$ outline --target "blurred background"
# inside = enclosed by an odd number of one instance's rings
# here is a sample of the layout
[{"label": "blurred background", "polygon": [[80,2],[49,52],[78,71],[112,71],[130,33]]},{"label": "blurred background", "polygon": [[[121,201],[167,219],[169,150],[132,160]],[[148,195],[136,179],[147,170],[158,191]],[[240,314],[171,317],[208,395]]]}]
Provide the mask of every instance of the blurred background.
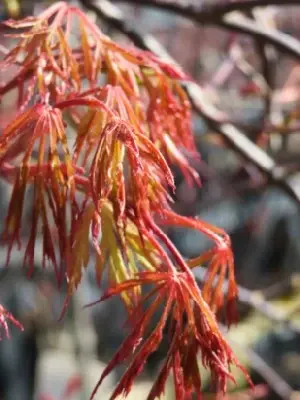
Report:
[{"label": "blurred background", "polygon": [[[285,0],[280,1],[238,0],[126,1],[72,1],[87,10],[90,17],[98,22],[102,30],[120,42],[142,44],[165,56],[164,49],[200,84],[201,91],[194,93],[195,111],[193,119],[196,142],[201,156],[201,161],[194,165],[202,179],[202,188],[189,187],[178,170],[174,171],[177,187],[174,208],[183,215],[196,215],[226,230],[231,236],[235,255],[237,280],[240,286],[240,322],[226,334],[234,350],[250,372],[255,384],[255,391],[249,392],[241,375],[236,373],[237,385],[227,397],[239,399],[300,399],[300,118],[300,2]],[[73,300],[67,315],[62,323],[57,322],[65,294],[57,292],[53,276],[38,265],[31,280],[27,280],[19,252],[14,252],[8,269],[0,269],[0,302],[25,324],[25,333],[11,327],[12,339],[0,341],[0,400],[49,400],[74,399],[87,400],[105,365],[126,335],[123,325],[127,316],[119,300],[112,300],[83,311],[82,305],[99,298],[99,289],[95,284],[93,274],[88,272]],[[167,233],[185,257],[195,257],[209,245],[197,232],[170,228]],[[27,0],[0,0],[0,19],[17,18],[38,13],[52,2]],[[163,356],[164,349],[151,357],[143,374],[128,399],[145,399]],[[6,125],[12,112],[13,97],[5,96],[0,105],[0,131]],[[108,400],[112,388],[123,372],[121,367],[110,375],[97,399]],[[1,211],[7,208],[10,189],[4,182],[0,182],[0,197]],[[209,398],[209,377],[203,369],[204,398]],[[0,33],[0,45],[10,47],[3,26]],[[166,390],[165,400],[175,399],[171,387]],[[195,271],[200,285],[205,273],[199,268]],[[9,79],[9,70],[0,76],[1,81]],[[4,263],[6,253],[4,247],[0,252],[0,258]],[[248,1],[253,7],[242,7]],[[0,216],[3,225],[4,211]]]}]

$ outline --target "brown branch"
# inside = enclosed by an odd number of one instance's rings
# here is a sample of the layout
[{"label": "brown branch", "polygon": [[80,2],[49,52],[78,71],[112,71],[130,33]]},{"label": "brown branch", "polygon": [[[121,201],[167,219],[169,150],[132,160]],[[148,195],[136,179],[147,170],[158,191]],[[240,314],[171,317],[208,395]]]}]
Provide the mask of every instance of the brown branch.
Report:
[{"label": "brown branch", "polygon": [[[300,58],[300,42],[295,38],[287,34],[277,31],[273,29],[268,30],[262,27],[256,22],[239,14],[229,15],[224,17],[224,19],[217,23],[217,26],[221,27],[227,30],[233,31],[238,33],[245,34],[249,35],[256,39],[262,40],[266,43],[273,45],[276,49],[280,51],[284,54],[297,58]],[[193,19],[190,15],[190,19],[191,19],[197,22],[196,15]]]},{"label": "brown branch", "polygon": [[[200,24],[215,25],[221,28],[235,32],[249,35],[257,39],[263,40],[267,43],[274,45],[280,51],[293,57],[300,58],[300,42],[291,36],[275,30],[266,30],[254,21],[249,18],[244,17],[241,13],[235,14],[227,13],[230,11],[245,11],[251,9],[255,6],[261,5],[271,5],[272,1],[259,2],[258,0],[251,2],[247,8],[241,4],[247,4],[247,2],[230,3],[226,5],[228,8],[218,9],[222,6],[217,4],[208,6],[197,7],[187,4],[179,3],[175,1],[163,0],[143,0],[142,2],[137,0],[116,0],[119,1],[137,4],[141,6],[149,6],[160,9],[173,12],[181,16]],[[100,7],[102,0],[94,1],[83,0],[83,3]],[[299,5],[299,1],[289,0],[288,4],[295,4]],[[274,2],[274,4],[282,5],[283,1]],[[285,7],[288,3],[284,2]]]},{"label": "brown branch", "polygon": [[[260,56],[262,67],[262,74],[267,85],[267,89],[264,93],[264,117],[262,123],[262,128],[267,124],[269,120],[272,120],[272,101],[274,93],[275,86],[275,68],[276,62],[278,58],[277,53],[273,46],[266,44],[264,41],[256,40],[255,45]],[[253,10],[247,15],[255,21],[256,17],[255,13]],[[255,140],[256,144],[263,129],[259,129],[256,135]]]},{"label": "brown branch", "polygon": [[268,94],[269,87],[264,76],[259,72],[248,62],[244,56],[242,47],[236,42],[234,42],[228,47],[227,52],[228,53],[226,58],[218,68],[214,74],[210,82],[207,83],[205,87],[215,90],[219,86],[223,85],[229,78],[235,69],[239,71],[242,74],[249,80],[257,85],[260,89],[264,96]]},{"label": "brown branch", "polygon": [[187,1],[165,0],[114,0],[114,2],[123,2],[135,4],[141,6],[145,6],[159,8],[163,10],[178,13],[179,9],[182,16],[189,18],[193,15],[197,15],[198,22],[203,23],[212,23],[218,21],[226,14],[236,11],[244,12],[249,11],[256,7],[275,6],[285,6],[299,5],[299,0],[293,0],[242,0],[233,2],[209,4],[205,3],[198,6],[191,4]]},{"label": "brown branch", "polygon": [[267,93],[267,92],[269,88],[267,80],[266,82],[266,77],[262,75],[262,74],[255,70],[255,68],[244,58],[242,48],[237,44],[235,45],[234,45],[230,52],[232,58],[235,64],[237,69],[242,73],[249,79],[255,83],[261,89],[263,93]]}]

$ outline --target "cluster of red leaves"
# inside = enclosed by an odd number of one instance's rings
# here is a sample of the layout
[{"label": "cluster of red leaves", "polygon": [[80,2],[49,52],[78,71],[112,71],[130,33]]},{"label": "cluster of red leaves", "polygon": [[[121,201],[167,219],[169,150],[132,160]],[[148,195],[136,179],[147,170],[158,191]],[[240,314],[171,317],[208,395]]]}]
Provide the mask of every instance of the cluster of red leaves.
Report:
[{"label": "cluster of red leaves", "polygon": [[[130,314],[131,332],[105,369],[93,393],[92,398],[105,377],[111,372],[116,365],[130,359],[130,365],[118,384],[112,395],[111,400],[115,399],[120,395],[128,395],[132,386],[134,378],[140,374],[147,359],[152,352],[158,349],[166,327],[168,332],[170,344],[164,363],[147,399],[153,400],[163,392],[169,373],[173,372],[176,400],[183,400],[190,399],[193,393],[197,393],[197,398],[201,399],[201,379],[197,357],[198,352],[200,352],[203,365],[210,369],[218,392],[226,392],[227,380],[234,380],[230,370],[230,365],[234,364],[239,365],[231,350],[218,329],[216,321],[207,304],[203,298],[191,274],[187,272],[177,272],[172,273],[168,272],[140,272],[136,277],[108,290],[101,300],[108,298],[147,283],[155,286],[153,290],[141,300]],[[159,321],[154,329],[149,331],[152,319],[162,301],[165,305]],[[151,305],[145,310],[142,303],[152,297]]]},{"label": "cluster of red leaves", "polygon": [[[37,17],[5,22],[7,27],[22,30],[10,36],[18,40],[12,50],[7,53],[0,65],[2,69],[16,67],[16,74],[0,87],[1,97],[13,89],[18,93],[17,106],[20,113],[4,130],[0,138],[0,174],[13,185],[3,238],[8,244],[8,261],[13,245],[22,246],[23,208],[28,188],[33,188],[29,239],[25,246],[24,263],[32,273],[34,266],[36,238],[41,234],[44,262],[54,267],[58,283],[68,282],[68,299],[81,280],[82,274],[90,259],[90,240],[94,246],[96,258],[95,269],[99,283],[105,266],[107,268],[111,287],[104,298],[119,294],[128,308],[132,331],[105,371],[98,384],[119,363],[131,358],[131,363],[112,396],[129,392],[134,379],[140,372],[149,355],[159,347],[168,320],[170,320],[170,345],[163,368],[149,395],[149,400],[158,397],[163,391],[168,374],[173,371],[177,399],[188,399],[192,392],[201,393],[201,382],[197,359],[199,352],[204,366],[210,369],[218,391],[225,391],[228,379],[234,380],[229,367],[237,362],[218,328],[214,315],[224,306],[223,283],[228,274],[229,284],[226,299],[228,323],[236,319],[234,304],[237,292],[234,276],[233,259],[229,237],[221,230],[199,220],[182,217],[174,213],[170,207],[174,185],[170,164],[179,167],[190,183],[199,183],[199,177],[184,154],[197,157],[191,127],[191,106],[179,82],[188,78],[183,72],[148,53],[133,48],[125,49],[112,41],[78,9],[60,1]],[[181,226],[198,230],[214,241],[214,247],[194,260],[184,260],[161,229],[164,224]],[[190,269],[201,264],[208,264],[207,279],[201,292]],[[153,332],[149,332],[150,322],[159,305],[165,306],[160,320]],[[152,304],[144,311],[143,286],[150,284],[155,287],[147,298]]]}]

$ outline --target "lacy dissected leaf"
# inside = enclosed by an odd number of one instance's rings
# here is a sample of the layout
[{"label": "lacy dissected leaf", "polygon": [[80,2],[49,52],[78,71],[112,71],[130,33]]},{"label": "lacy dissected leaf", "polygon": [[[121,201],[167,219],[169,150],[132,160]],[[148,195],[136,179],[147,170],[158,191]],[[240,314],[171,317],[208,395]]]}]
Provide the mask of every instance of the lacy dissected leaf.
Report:
[{"label": "lacy dissected leaf", "polygon": [[70,262],[68,265],[67,275],[68,273],[68,280],[69,290],[71,294],[81,281],[82,273],[83,269],[87,268],[89,260],[90,254],[90,244],[89,239],[91,223],[95,213],[95,206],[91,203],[85,207],[82,211],[78,213],[77,221],[74,223],[73,230],[73,238],[72,238]]},{"label": "lacy dissected leaf", "polygon": [[[59,238],[58,244],[60,251],[60,264],[66,261],[69,246],[68,242],[66,208],[69,201],[73,201],[75,192],[74,170],[65,135],[65,130],[60,110],[45,106],[38,105],[22,114],[5,129],[0,139],[0,156],[3,162],[11,161],[17,156],[22,157],[21,166],[11,166],[15,179],[3,236],[9,243],[8,260],[13,245],[16,241],[20,245],[20,237],[24,202],[28,187],[33,185],[33,196],[29,235],[23,262],[29,266],[29,274],[33,271],[34,261],[35,243],[37,239],[40,220],[42,224],[43,248],[44,264],[47,258],[54,265],[58,281],[62,279],[62,271],[58,271],[58,262],[55,253],[54,243],[57,239],[53,236],[52,223],[56,229],[56,234]],[[37,160],[32,156],[35,148],[37,152]],[[27,144],[24,148],[24,137]]]},{"label": "lacy dissected leaf", "polygon": [[[7,54],[2,64],[4,68],[13,65],[18,67],[16,75],[0,89],[0,94],[4,94],[13,87],[19,87],[19,107],[25,107],[29,100],[28,93],[24,88],[32,84],[34,75],[38,77],[33,86],[43,100],[57,102],[65,96],[81,91],[81,81],[87,81],[92,90],[97,91],[97,82],[105,76],[107,86],[98,92],[99,96],[105,94],[106,88],[109,88],[108,98],[109,107],[118,109],[118,113],[122,119],[129,120],[133,127],[152,139],[155,144],[170,161],[181,168],[186,175],[197,179],[195,171],[191,168],[183,155],[173,154],[175,147],[181,147],[194,155],[195,149],[191,126],[191,107],[184,91],[176,81],[188,79],[186,75],[175,66],[171,66],[155,57],[150,53],[133,48],[127,49],[113,42],[94,25],[87,18],[80,10],[61,2],[60,6],[54,5],[34,19],[27,19],[14,23],[9,20],[8,24],[17,29],[26,27],[28,30],[19,34],[21,40],[12,51]],[[74,26],[79,26],[81,47],[75,46],[71,38]],[[30,90],[32,100],[34,91]]]},{"label": "lacy dissected leaf", "polygon": [[[145,82],[149,93],[149,103],[147,106],[146,101],[142,101],[142,93],[135,94],[128,96],[121,86],[106,85],[102,88],[93,90],[94,96],[109,107],[112,111],[124,121],[128,122],[136,134],[144,136],[150,139],[156,149],[159,149],[171,164],[179,167],[189,182],[200,184],[197,172],[191,167],[187,156],[188,154],[195,159],[196,153],[195,146],[193,140],[190,119],[190,106],[185,94],[179,86],[174,86],[178,94],[173,94],[168,85],[154,86],[149,82]],[[81,140],[85,135],[88,142],[94,138],[95,134],[95,127],[98,126],[98,133],[105,127],[103,126],[114,118],[99,110],[92,118],[89,112],[80,121],[78,129]],[[80,141],[80,147],[84,143]],[[161,101],[165,98],[164,102]]]},{"label": "lacy dissected leaf", "polygon": [[[103,204],[99,213],[93,203],[89,203],[81,212],[77,214],[77,220],[72,228],[71,253],[67,274],[68,278],[69,296],[71,296],[74,290],[81,281],[83,270],[86,269],[90,260],[90,233],[92,233],[92,239],[95,244],[96,254],[95,270],[98,282],[100,285],[104,269],[108,269],[109,282],[112,287],[118,284],[133,278],[140,269],[147,270],[153,270],[159,267],[160,261],[157,250],[146,235],[141,237],[138,227],[131,220],[126,219],[122,225],[118,225],[115,220],[113,208],[111,203],[108,201]],[[141,294],[140,289],[136,287],[132,297],[125,293],[121,296],[129,310],[135,300]]]},{"label": "lacy dissected leaf", "polygon": [[[2,327],[3,328],[7,339],[11,338],[10,337],[8,326],[8,320],[20,330],[23,331],[24,329],[23,325],[9,312],[2,306],[0,304],[0,327]],[[1,341],[1,337],[0,335],[0,339]]]},{"label": "lacy dissected leaf", "polygon": [[8,27],[16,29],[22,28],[26,28],[34,26],[39,22],[39,18],[37,17],[30,16],[21,20],[9,19],[5,21],[1,22]]},{"label": "lacy dissected leaf", "polygon": [[234,266],[234,260],[229,237],[223,230],[215,227],[203,221],[181,216],[169,210],[164,212],[162,222],[171,225],[181,226],[186,228],[190,228],[198,230],[216,243],[214,248],[193,259],[186,261],[190,268],[199,266],[208,262],[208,270],[202,293],[204,298],[210,305],[214,312],[218,312],[224,304],[224,281],[228,274],[228,283],[226,305],[228,323],[237,322],[237,312],[235,307],[235,303],[238,292],[235,281]]},{"label": "lacy dissected leaf", "polygon": [[[92,248],[94,248],[96,278],[100,284],[105,268],[109,277],[109,289],[102,300],[115,295],[121,296],[129,314],[128,323],[132,331],[104,371],[98,385],[120,363],[129,362],[129,366],[113,393],[111,399],[128,393],[151,353],[157,350],[165,333],[169,339],[169,347],[161,370],[147,398],[153,400],[163,393],[167,377],[173,373],[176,399],[187,400],[195,393],[201,396],[201,378],[198,366],[198,354],[204,366],[210,370],[218,391],[225,392],[227,381],[233,379],[229,366],[238,364],[217,326],[215,315],[223,306],[226,298],[228,323],[236,319],[234,304],[237,292],[234,276],[233,259],[229,238],[223,231],[197,219],[182,217],[171,211],[172,193],[175,189],[171,166],[179,167],[189,183],[200,183],[199,176],[191,164],[191,159],[197,161],[197,154],[192,132],[191,105],[180,81],[189,79],[177,66],[171,65],[147,52],[119,45],[111,40],[79,9],[59,1],[36,17],[14,22],[9,20],[6,25],[19,31],[13,36],[18,41],[1,63],[1,69],[12,68],[10,78],[0,88],[0,97],[17,88],[17,115],[0,136],[0,172],[13,186],[3,236],[8,243],[8,262],[12,248],[16,243],[21,249],[23,229],[28,230],[23,261],[32,273],[35,261],[35,247],[38,237],[42,237],[43,265],[48,261],[54,269],[58,283],[65,279],[68,286],[66,306],[89,264]],[[185,260],[162,229],[161,225],[172,225],[199,230],[214,242],[214,247],[193,260]],[[208,264],[207,277],[201,292],[192,274],[192,269],[200,264]],[[24,221],[23,211],[31,187],[33,196],[28,198],[31,213],[29,221]],[[14,322],[11,316],[3,313],[2,324],[6,330],[6,318]],[[223,295],[225,277],[228,277],[228,292]],[[151,291],[145,294],[145,286]]]},{"label": "lacy dissected leaf", "polygon": [[[170,346],[161,370],[147,399],[152,400],[160,397],[163,392],[169,372],[173,371],[176,399],[182,400],[189,399],[193,391],[201,396],[201,380],[196,357],[197,351],[201,353],[202,361],[206,367],[210,369],[216,382],[218,391],[225,392],[228,380],[235,381],[230,371],[230,365],[236,365],[240,367],[230,348],[220,333],[214,316],[203,299],[199,290],[191,276],[185,273],[144,272],[137,275],[135,279],[129,280],[108,291],[101,300],[120,294],[125,291],[132,290],[134,287],[151,283],[155,287],[147,297],[153,297],[150,306],[144,309],[142,303],[138,304],[136,309],[132,311],[133,317],[132,330],[103,372],[99,381],[91,397],[93,398],[104,379],[116,366],[125,361],[129,361],[129,366],[117,386],[110,398],[112,400],[121,395],[127,396],[130,391],[135,378],[140,374],[147,359],[159,346],[166,328],[168,317],[170,322],[167,331],[169,336]],[[165,304],[160,319],[155,328],[149,332],[149,327],[154,314],[161,304]]]},{"label": "lacy dissected leaf", "polygon": [[[168,187],[174,189],[173,177],[169,167],[161,153],[148,138],[140,133],[135,132],[127,122],[113,116],[109,115],[109,120],[101,132],[97,131],[96,123],[102,124],[102,117],[107,121],[107,117],[103,110],[87,114],[81,125],[80,133],[77,138],[75,145],[75,162],[79,159],[87,160],[92,155],[87,155],[86,151],[91,150],[93,155],[89,176],[92,195],[96,206],[99,210],[103,202],[110,198],[114,206],[115,216],[118,221],[122,220],[126,207],[130,206],[135,209],[136,215],[142,214],[142,210],[147,210],[162,207],[168,200]],[[99,142],[96,143],[96,136]],[[94,146],[91,146],[91,140]]]}]

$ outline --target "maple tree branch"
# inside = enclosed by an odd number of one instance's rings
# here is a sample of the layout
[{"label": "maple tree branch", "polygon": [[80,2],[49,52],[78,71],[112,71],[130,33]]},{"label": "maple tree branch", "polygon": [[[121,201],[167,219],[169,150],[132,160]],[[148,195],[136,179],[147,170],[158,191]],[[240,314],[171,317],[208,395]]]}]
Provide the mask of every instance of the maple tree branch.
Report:
[{"label": "maple tree branch", "polygon": [[[193,82],[187,82],[184,86],[195,110],[213,130],[219,133],[231,148],[237,152],[240,156],[253,164],[268,177],[269,182],[280,188],[295,201],[300,208],[300,192],[293,183],[293,177],[285,178],[285,172],[283,168],[276,165],[275,161],[267,153],[254,143],[239,129],[228,121],[228,117],[223,113],[216,109],[213,105],[209,103],[203,91],[200,86]],[[179,65],[168,53],[162,45],[150,34],[143,34],[126,21],[121,10],[107,0],[94,1],[92,0],[81,0],[81,3],[114,28],[129,37],[138,47],[152,52],[164,60],[176,65]],[[300,44],[299,46],[299,57],[300,55]]]},{"label": "maple tree branch", "polygon": [[165,0],[116,0],[113,2],[123,2],[130,3],[141,6],[146,6],[158,8],[168,11],[178,13],[183,16],[189,18],[193,16],[196,17],[198,22],[203,23],[212,23],[218,21],[225,15],[231,12],[237,11],[244,12],[249,11],[256,7],[279,6],[299,5],[299,0],[287,0],[283,2],[282,0],[238,0],[233,2],[209,4],[205,2],[199,6],[192,4],[187,1]]},{"label": "maple tree branch", "polygon": [[[275,87],[276,87],[275,78],[275,68],[276,62],[278,58],[278,53],[273,46],[257,39],[255,40],[255,46],[260,57],[262,66],[262,74],[264,79],[266,83],[266,89],[264,93],[263,99],[264,103],[264,117],[262,123],[263,128],[272,117],[272,99]],[[257,21],[257,16],[253,9],[247,14],[255,21]],[[258,137],[262,131],[259,127],[259,130],[256,135],[255,141],[257,142]]]},{"label": "maple tree branch", "polygon": [[295,38],[289,35],[274,29],[266,29],[258,24],[258,23],[240,14],[236,15],[228,15],[222,20],[217,23],[217,27],[218,26],[237,33],[246,34],[251,36],[256,39],[262,40],[266,43],[273,45],[275,48],[283,53],[293,57],[297,59],[300,58],[300,45],[299,41]]},{"label": "maple tree branch", "polygon": [[[257,6],[278,5],[283,5],[280,0],[261,1],[257,0],[242,2],[223,4],[204,5],[200,7],[196,7],[190,4],[185,4],[180,2],[165,0],[143,0],[142,2],[138,0],[116,0],[128,3],[133,3],[142,6],[149,6],[176,13],[176,14],[189,19],[199,24],[214,25],[235,32],[250,35],[254,38],[263,40],[267,43],[274,45],[277,49],[293,57],[300,58],[300,46],[299,41],[291,36],[273,29],[272,30],[266,29],[251,19],[244,16],[241,11],[248,11]],[[299,5],[299,1],[295,0],[288,0],[284,5]],[[101,0],[97,2],[85,1],[87,3],[100,5]],[[229,14],[233,11],[238,11],[241,13],[235,14]]]}]

